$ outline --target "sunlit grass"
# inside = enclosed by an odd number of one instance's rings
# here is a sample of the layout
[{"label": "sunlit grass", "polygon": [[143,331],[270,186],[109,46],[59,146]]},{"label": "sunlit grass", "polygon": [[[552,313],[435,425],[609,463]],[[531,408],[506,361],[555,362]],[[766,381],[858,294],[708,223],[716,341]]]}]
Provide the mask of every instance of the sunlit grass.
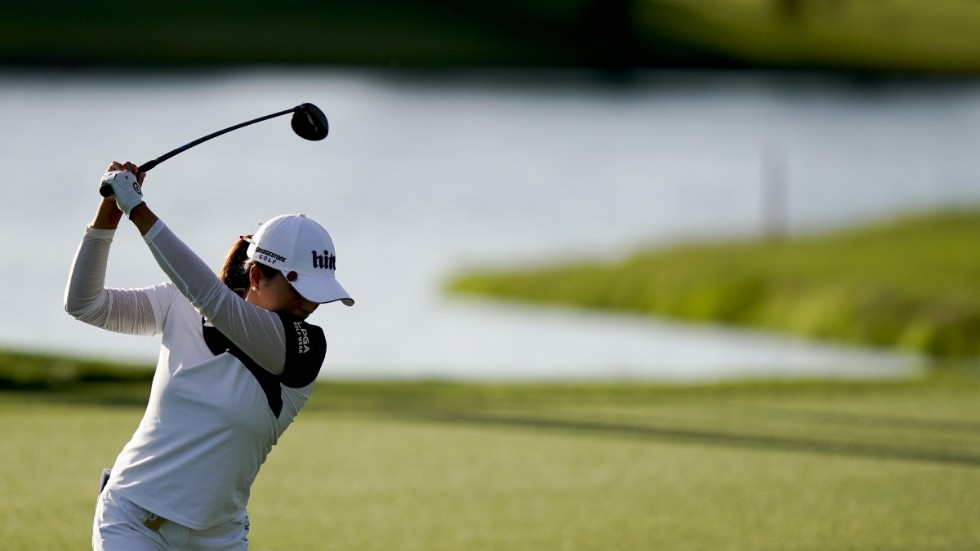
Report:
[{"label": "sunlit grass", "polygon": [[[325,381],[269,458],[255,486],[250,507],[252,548],[267,550],[354,550],[669,549],[674,550],[967,549],[980,538],[976,494],[980,489],[980,374],[963,367],[915,379],[865,382],[755,382],[700,385],[582,384],[495,385],[428,382],[380,383]],[[0,541],[9,549],[79,549],[88,546],[98,472],[111,463],[143,415],[141,402],[106,404],[91,401],[86,382],[52,391],[0,392],[0,420],[5,428],[0,450],[5,463],[0,471]],[[123,396],[146,396],[149,383],[127,383]]]},{"label": "sunlit grass", "polygon": [[702,2],[686,2],[682,0],[641,0],[635,10],[640,34],[652,37],[668,36],[722,55],[753,64],[800,67],[831,67],[952,72],[974,72],[980,69],[980,39],[975,31],[980,20],[980,4],[966,0],[939,0],[928,2],[909,0],[717,0]]}]

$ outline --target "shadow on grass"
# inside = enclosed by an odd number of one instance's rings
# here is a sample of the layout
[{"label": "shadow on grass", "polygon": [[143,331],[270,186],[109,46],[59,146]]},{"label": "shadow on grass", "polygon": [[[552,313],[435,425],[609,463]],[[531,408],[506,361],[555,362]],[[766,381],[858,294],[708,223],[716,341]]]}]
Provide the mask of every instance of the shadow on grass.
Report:
[{"label": "shadow on grass", "polygon": [[[473,384],[432,381],[402,382],[324,382],[315,392],[306,410],[325,415],[352,415],[364,418],[489,428],[542,431],[600,437],[689,444],[705,446],[980,467],[980,423],[975,422],[976,396],[980,394],[980,368],[938,370],[929,377],[914,380],[855,382],[754,382],[686,386],[624,383],[568,384]],[[0,352],[0,401],[141,408],[147,403],[153,371],[146,366],[122,365],[42,355]],[[657,411],[701,411],[707,415],[716,415],[718,403],[736,404],[742,430],[720,430],[708,421],[700,426],[672,426],[661,418],[660,423],[626,423],[603,420],[590,414],[611,407],[657,420]],[[818,407],[796,407],[802,399],[814,404],[827,399],[859,406],[871,397],[881,403],[903,405],[916,395],[954,405],[964,414],[944,419],[917,417],[908,409],[898,416],[824,410]],[[766,425],[758,419],[792,419],[798,428],[791,434],[767,434]],[[822,435],[834,426],[848,429],[848,439],[805,437],[809,429],[820,427]],[[861,431],[875,441],[860,441]],[[931,437],[945,433],[944,444]]]},{"label": "shadow on grass", "polygon": [[803,453],[871,459],[881,459],[957,465],[975,467],[980,466],[980,456],[964,453],[937,450],[917,449],[909,447],[763,435],[743,434],[730,432],[610,423],[575,420],[564,420],[529,417],[508,417],[488,415],[459,414],[431,415],[418,414],[395,416],[400,419],[458,425],[527,429],[582,434],[593,436],[611,437],[768,451]]},{"label": "shadow on grass", "polygon": [[[891,460],[974,467],[980,467],[980,456],[962,451],[920,448],[909,445],[870,443],[735,432],[705,429],[619,423],[577,419],[560,419],[530,415],[520,415],[466,412],[464,408],[427,407],[421,403],[410,407],[386,407],[375,404],[365,408],[318,408],[323,415],[352,414],[361,417],[390,421],[417,422],[447,425],[551,432],[593,437],[627,439],[655,442],[688,444],[712,447],[746,449],[767,452],[782,452],[881,460]],[[41,403],[141,409],[145,407],[149,391],[149,384],[119,383],[89,384],[54,390],[0,390],[0,399],[7,397]],[[836,423],[873,428],[903,429],[928,434],[951,432],[974,436],[980,433],[980,427],[977,423],[893,417],[850,415],[807,410],[799,413],[814,424]],[[780,411],[780,415],[798,413]]]},{"label": "shadow on grass", "polygon": [[786,419],[790,418],[816,425],[831,425],[868,428],[880,428],[892,430],[915,431],[933,433],[961,433],[975,437],[980,434],[980,422],[945,419],[927,419],[904,416],[887,416],[863,415],[807,409],[792,408],[766,407],[758,409],[757,413],[764,417]]}]

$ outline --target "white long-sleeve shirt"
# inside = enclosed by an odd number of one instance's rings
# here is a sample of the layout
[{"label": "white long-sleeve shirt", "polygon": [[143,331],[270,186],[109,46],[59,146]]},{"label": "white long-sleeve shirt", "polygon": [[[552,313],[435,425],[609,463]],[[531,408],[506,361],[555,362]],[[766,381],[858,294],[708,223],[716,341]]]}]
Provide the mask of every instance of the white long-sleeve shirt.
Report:
[{"label": "white long-sleeve shirt", "polygon": [[327,349],[321,329],[289,316],[270,312],[244,301],[217,278],[207,265],[170,231],[161,220],[143,238],[171,282],[140,289],[105,289],[104,278],[113,231],[88,228],[77,251],[65,295],[65,309],[79,320],[108,330],[139,335],[162,335],[162,344],[146,411],[133,436],[116,459],[108,486],[134,503],[166,519],[196,529],[205,529],[233,519],[245,508],[255,478],[268,453],[308,399]]}]

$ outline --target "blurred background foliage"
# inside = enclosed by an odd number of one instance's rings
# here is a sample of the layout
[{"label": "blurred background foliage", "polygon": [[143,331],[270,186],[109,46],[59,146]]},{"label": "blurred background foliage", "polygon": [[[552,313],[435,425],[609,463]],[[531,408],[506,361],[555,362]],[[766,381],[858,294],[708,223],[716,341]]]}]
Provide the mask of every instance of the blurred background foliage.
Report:
[{"label": "blurred background foliage", "polygon": [[980,257],[977,253],[980,234],[980,210],[952,211],[916,216],[828,234],[677,245],[671,248],[643,251],[621,261],[610,263],[593,262],[505,272],[479,271],[458,276],[449,286],[453,291],[505,299],[678,318],[696,321],[747,325],[819,339],[897,348],[937,358],[980,357]]},{"label": "blurred background foliage", "polygon": [[278,2],[159,0],[133,2],[118,0],[5,0],[0,3],[0,64],[58,65],[143,64],[151,65],[222,64],[346,64],[418,67],[521,66],[595,67],[614,71],[636,67],[733,67],[830,68],[867,71],[974,73],[980,68],[980,1],[966,0],[680,0],[501,0],[463,3],[440,0],[366,0],[358,2],[283,0]]}]

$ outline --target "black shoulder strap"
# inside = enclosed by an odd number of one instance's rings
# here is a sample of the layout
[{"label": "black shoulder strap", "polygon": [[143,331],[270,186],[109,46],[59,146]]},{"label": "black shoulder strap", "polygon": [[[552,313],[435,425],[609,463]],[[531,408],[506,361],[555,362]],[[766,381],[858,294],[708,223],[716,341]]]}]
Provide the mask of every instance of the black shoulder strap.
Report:
[{"label": "black shoulder strap", "polygon": [[216,356],[226,352],[236,357],[250,372],[256,379],[265,394],[270,408],[276,417],[280,415],[283,405],[279,377],[261,367],[215,327],[209,324],[202,317],[202,329],[204,339],[212,353]]}]

